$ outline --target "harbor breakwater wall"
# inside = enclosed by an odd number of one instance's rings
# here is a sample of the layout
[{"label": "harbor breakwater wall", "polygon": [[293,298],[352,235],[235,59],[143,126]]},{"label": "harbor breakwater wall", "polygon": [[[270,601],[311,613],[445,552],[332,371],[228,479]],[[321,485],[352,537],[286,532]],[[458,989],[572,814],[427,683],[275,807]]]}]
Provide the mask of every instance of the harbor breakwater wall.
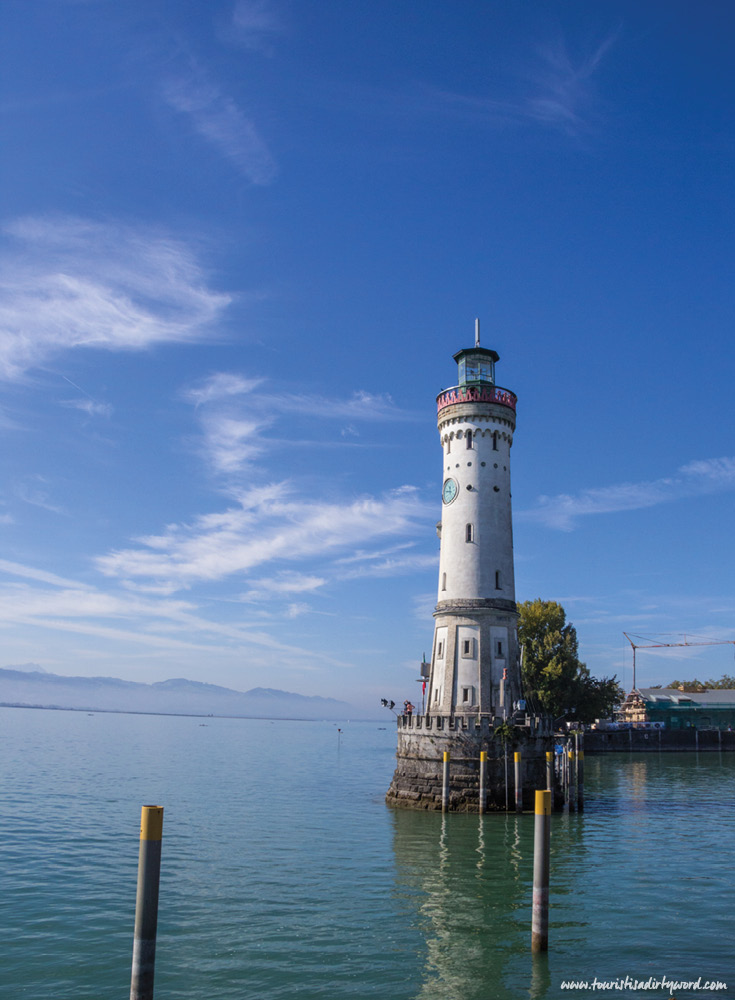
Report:
[{"label": "harbor breakwater wall", "polygon": [[735,731],[689,728],[680,730],[662,729],[645,731],[632,729],[622,730],[589,730],[584,733],[584,750],[586,755],[614,752],[688,752],[695,751],[704,752],[735,751]]}]

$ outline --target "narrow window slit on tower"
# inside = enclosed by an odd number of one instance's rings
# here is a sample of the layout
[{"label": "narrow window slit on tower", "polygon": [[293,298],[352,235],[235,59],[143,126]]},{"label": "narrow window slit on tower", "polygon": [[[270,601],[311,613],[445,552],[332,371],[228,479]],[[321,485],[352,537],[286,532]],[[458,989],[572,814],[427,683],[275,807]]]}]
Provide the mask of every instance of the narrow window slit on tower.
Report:
[{"label": "narrow window slit on tower", "polygon": [[470,522],[466,526],[466,542],[472,542],[474,534],[473,526]]},{"label": "narrow window slit on tower", "polygon": [[493,433],[493,450],[498,450],[498,432],[496,431],[494,432]]},{"label": "narrow window slit on tower", "polygon": [[495,573],[495,589],[499,590],[503,588],[501,588],[501,575],[498,569]]},{"label": "narrow window slit on tower", "polygon": [[467,431],[466,438],[466,448],[471,449],[473,445],[473,433],[471,430]]},{"label": "narrow window slit on tower", "polygon": [[503,655],[503,652],[502,641],[497,641],[497,654],[499,657]]},{"label": "narrow window slit on tower", "polygon": [[446,591],[447,587],[447,577],[446,573],[442,573],[442,591]]}]

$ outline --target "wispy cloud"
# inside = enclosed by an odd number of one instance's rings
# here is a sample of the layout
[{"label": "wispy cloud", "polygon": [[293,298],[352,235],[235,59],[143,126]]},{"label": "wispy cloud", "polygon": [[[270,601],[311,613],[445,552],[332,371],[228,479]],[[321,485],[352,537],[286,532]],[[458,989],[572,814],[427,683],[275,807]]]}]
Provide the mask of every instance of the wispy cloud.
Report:
[{"label": "wispy cloud", "polygon": [[250,393],[264,381],[262,378],[248,378],[237,373],[216,373],[194,386],[187,388],[183,393],[184,398],[198,406]]},{"label": "wispy cloud", "polygon": [[535,521],[560,530],[571,531],[581,517],[647,508],[689,497],[727,491],[735,489],[735,458],[725,457],[695,461],[681,467],[674,476],[636,483],[625,483],[585,490],[575,495],[562,494],[552,497],[540,496],[533,508],[518,512],[517,518],[528,521]]},{"label": "wispy cloud", "polygon": [[81,394],[85,398],[79,399],[65,400],[61,401],[61,405],[66,407],[75,408],[87,413],[90,417],[95,416],[110,417],[114,408],[109,404],[98,402],[83,389],[65,375],[61,374],[61,378],[68,383]]},{"label": "wispy cloud", "polygon": [[374,560],[338,574],[340,579],[377,578],[384,578],[398,576],[432,567],[438,567],[439,559],[438,552],[434,554],[410,554],[399,557],[393,557]]},{"label": "wispy cloud", "polygon": [[92,417],[94,416],[109,417],[112,415],[113,409],[110,404],[100,403],[90,399],[83,399],[81,400],[62,400],[60,405],[70,408],[77,409]]},{"label": "wispy cloud", "polygon": [[131,580],[141,579],[168,582],[182,589],[196,582],[220,580],[234,574],[245,574],[259,566],[327,557],[349,548],[392,535],[416,532],[425,514],[415,490],[406,486],[380,498],[366,497],[344,503],[313,503],[290,498],[283,487],[276,486],[261,491],[257,498],[243,497],[239,505],[220,513],[200,517],[192,525],[170,525],[162,535],[137,539],[139,547],[112,552],[98,559],[97,566],[105,575]]},{"label": "wispy cloud", "polygon": [[267,0],[238,0],[234,8],[232,18],[232,26],[234,34],[234,41],[246,48],[269,52],[269,39],[275,34],[282,30],[281,18],[276,12],[272,3]]},{"label": "wispy cloud", "polygon": [[[183,390],[184,398],[198,406],[208,403],[218,403],[253,394],[261,386],[267,394],[268,407],[275,412],[289,414],[306,414],[331,420],[335,417],[371,421],[410,421],[424,419],[421,415],[398,409],[390,395],[370,393],[364,390],[356,390],[348,396],[327,396],[316,394],[289,392],[280,388],[276,393],[267,389],[267,378],[248,376],[238,372],[218,372]],[[255,401],[259,404],[261,399],[256,396]]]},{"label": "wispy cloud", "polygon": [[519,76],[520,84],[505,78],[498,87],[503,93],[472,95],[435,88],[424,91],[424,97],[431,97],[431,109],[489,124],[516,123],[536,123],[570,135],[585,133],[598,117],[599,99],[594,79],[606,55],[618,39],[618,32],[613,32],[594,48],[573,60],[566,44],[563,40],[537,47],[534,58],[527,61]]},{"label": "wispy cloud", "polygon": [[164,86],[163,97],[170,107],[188,117],[194,130],[198,134],[220,154],[233,163],[237,170],[253,184],[266,185],[272,181],[276,173],[276,165],[266,144],[259,134],[254,124],[238,106],[235,101],[206,80],[198,73],[185,78],[170,79]]},{"label": "wispy cloud", "polygon": [[213,414],[206,417],[203,422],[206,443],[205,450],[207,458],[214,470],[219,473],[234,473],[256,460],[262,453],[265,448],[261,433],[271,423],[266,419],[241,419],[225,414]]},{"label": "wispy cloud", "polygon": [[15,577],[30,579],[64,588],[70,587],[87,589],[86,585],[80,584],[79,582],[51,573],[11,561],[0,559],[0,572]]},{"label": "wispy cloud", "polygon": [[204,272],[190,246],[149,228],[66,217],[34,217],[20,219],[3,227],[4,244],[0,246],[0,378],[17,379],[25,372],[66,350],[82,347],[115,351],[143,350],[159,343],[196,341],[207,331],[230,302],[230,297],[207,288]]},{"label": "wispy cloud", "polygon": [[[26,625],[89,636],[112,642],[117,647],[133,644],[151,650],[189,651],[212,653],[226,649],[261,649],[277,653],[282,661],[306,670],[314,658],[310,651],[288,644],[266,632],[254,629],[244,622],[232,625],[201,617],[194,602],[180,600],[161,600],[141,594],[105,591],[17,563],[0,560],[0,572],[48,586],[36,586],[25,583],[0,582],[0,625]],[[343,666],[342,661],[320,655],[320,661]],[[304,613],[295,603],[292,611],[286,609],[286,617]]]},{"label": "wispy cloud", "polygon": [[279,574],[274,577],[266,577],[252,581],[250,590],[241,595],[241,600],[248,602],[256,601],[271,600],[276,596],[280,597],[287,595],[309,593],[323,587],[326,582],[325,577],[291,571]]},{"label": "wispy cloud", "polygon": [[[348,419],[352,422],[414,421],[418,415],[398,409],[390,396],[359,391],[343,398],[274,390],[268,379],[221,371],[182,391],[182,396],[197,407],[203,437],[201,450],[213,470],[221,474],[233,474],[250,466],[259,459],[267,448],[272,448],[277,441],[271,432],[266,440],[264,433],[283,417],[322,420]],[[353,446],[357,430],[353,426],[349,434],[340,433],[338,443],[340,447]],[[289,445],[294,446],[294,437],[289,436]]]},{"label": "wispy cloud", "polygon": [[29,476],[25,481],[19,481],[14,484],[14,493],[24,503],[58,514],[68,514],[63,508],[52,500],[47,487],[47,481],[41,476]]},{"label": "wispy cloud", "polygon": [[616,32],[607,37],[591,51],[574,60],[570,55],[566,44],[562,40],[539,48],[540,63],[529,75],[535,90],[519,107],[529,118],[566,132],[577,133],[587,128],[594,116],[598,100],[593,78],[618,36]]}]

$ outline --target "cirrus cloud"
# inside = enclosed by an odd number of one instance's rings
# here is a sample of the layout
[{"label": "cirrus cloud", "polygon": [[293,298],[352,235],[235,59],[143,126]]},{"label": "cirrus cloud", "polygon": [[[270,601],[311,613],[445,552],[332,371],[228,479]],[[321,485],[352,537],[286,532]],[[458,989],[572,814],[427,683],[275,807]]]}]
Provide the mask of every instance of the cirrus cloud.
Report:
[{"label": "cirrus cloud", "polygon": [[727,491],[735,489],[735,457],[718,458],[693,461],[679,468],[674,475],[637,483],[630,482],[583,490],[576,494],[564,494],[538,497],[535,507],[516,513],[519,520],[534,521],[559,530],[572,531],[581,517],[641,509],[689,497]]},{"label": "cirrus cloud", "polygon": [[385,536],[416,532],[426,513],[413,487],[403,487],[380,498],[364,497],[344,503],[316,503],[290,498],[284,486],[274,485],[261,491],[257,499],[241,498],[239,505],[222,512],[199,517],[191,525],[181,524],[169,525],[162,534],[137,539],[138,547],[114,551],[96,559],[97,568],[107,576],[133,580],[165,581],[180,590],[200,581],[216,581],[235,574],[245,574],[257,567],[270,563],[280,564],[322,558]]},{"label": "cirrus cloud", "polygon": [[27,217],[3,226],[4,243],[0,245],[0,377],[11,381],[68,349],[86,348],[113,351],[140,351],[162,343],[192,342],[200,339],[230,303],[231,297],[208,288],[203,269],[193,249],[182,241],[146,227],[113,222],[105,223],[68,216],[64,217]]}]

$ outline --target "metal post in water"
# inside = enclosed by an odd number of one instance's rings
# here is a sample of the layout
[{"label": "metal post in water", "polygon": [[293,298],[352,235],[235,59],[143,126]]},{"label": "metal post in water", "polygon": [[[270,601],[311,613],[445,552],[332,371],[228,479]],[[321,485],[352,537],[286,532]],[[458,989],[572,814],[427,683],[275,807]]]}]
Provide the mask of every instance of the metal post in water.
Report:
[{"label": "metal post in water", "polygon": [[534,860],[533,881],[532,924],[532,953],[548,951],[549,870],[551,813],[551,794],[548,790],[542,791],[537,790],[535,794]]},{"label": "metal post in water", "polygon": [[480,751],[480,758],[479,787],[479,795],[478,806],[480,814],[484,814],[486,810],[486,783],[487,761],[487,751]]},{"label": "metal post in water", "polygon": [[578,768],[577,787],[577,807],[578,811],[584,811],[584,751],[582,748],[577,755]]},{"label": "metal post in water", "polygon": [[569,811],[569,762],[567,746],[565,745],[563,750],[562,757],[563,792],[564,811]]},{"label": "metal post in water", "polygon": [[523,811],[522,794],[521,761],[521,751],[514,751],[514,775],[515,797],[515,809],[518,814]]},{"label": "metal post in water", "polygon": [[163,815],[163,806],[142,806],[141,824],[133,954],[130,1000],[152,1000],[153,995],[159,888]]},{"label": "metal post in water", "polygon": [[551,792],[552,807],[553,809],[554,787],[554,755],[553,751],[546,751],[546,774],[547,790]]},{"label": "metal post in water", "polygon": [[448,751],[444,751],[443,756],[443,770],[442,793],[442,812],[444,813],[448,811],[449,801],[449,765],[450,755]]},{"label": "metal post in water", "polygon": [[571,746],[568,752],[569,786],[569,800],[570,810],[574,811],[576,807],[576,776],[575,753]]}]

